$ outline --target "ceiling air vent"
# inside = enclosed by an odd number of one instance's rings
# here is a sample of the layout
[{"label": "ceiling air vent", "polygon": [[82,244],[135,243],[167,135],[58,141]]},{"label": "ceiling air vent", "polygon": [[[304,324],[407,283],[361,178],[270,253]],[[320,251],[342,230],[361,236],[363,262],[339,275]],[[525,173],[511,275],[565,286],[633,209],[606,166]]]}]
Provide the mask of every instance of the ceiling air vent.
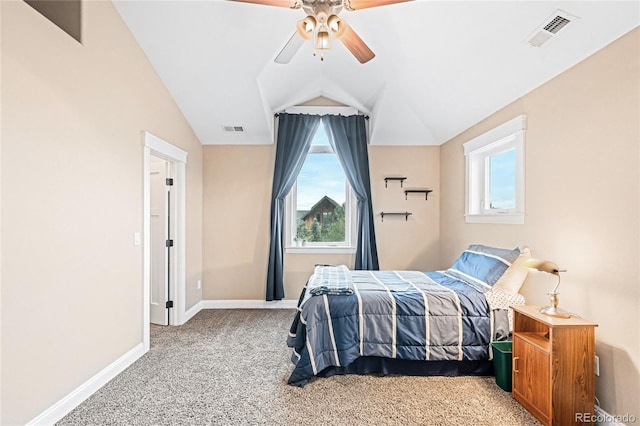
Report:
[{"label": "ceiling air vent", "polygon": [[557,15],[552,19],[553,20],[546,25],[545,25],[543,29],[551,33],[555,34],[570,22],[572,22],[570,20],[561,16]]},{"label": "ceiling air vent", "polygon": [[223,126],[223,129],[225,133],[240,133],[245,132],[245,130],[243,126]]},{"label": "ceiling air vent", "polygon": [[560,10],[558,10],[544,21],[526,40],[529,45],[533,47],[539,47],[555,36],[562,29],[573,20],[577,19],[577,17]]}]

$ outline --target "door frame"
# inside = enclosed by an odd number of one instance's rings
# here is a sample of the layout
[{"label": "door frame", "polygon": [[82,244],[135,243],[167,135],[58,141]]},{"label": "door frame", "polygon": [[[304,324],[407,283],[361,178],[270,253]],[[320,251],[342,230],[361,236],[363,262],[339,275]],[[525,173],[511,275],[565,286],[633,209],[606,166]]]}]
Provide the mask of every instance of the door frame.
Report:
[{"label": "door frame", "polygon": [[145,352],[149,350],[150,344],[150,288],[151,284],[150,273],[151,248],[150,239],[150,169],[151,155],[161,158],[169,162],[174,175],[174,185],[171,189],[174,193],[174,202],[171,208],[172,227],[175,231],[174,236],[174,254],[172,258],[172,276],[170,282],[170,292],[175,305],[169,317],[171,325],[181,325],[184,321],[185,307],[186,257],[185,244],[186,240],[185,231],[186,206],[185,204],[187,152],[167,142],[148,132],[143,132],[144,147],[143,152],[143,275],[142,279],[143,291],[142,339]]}]

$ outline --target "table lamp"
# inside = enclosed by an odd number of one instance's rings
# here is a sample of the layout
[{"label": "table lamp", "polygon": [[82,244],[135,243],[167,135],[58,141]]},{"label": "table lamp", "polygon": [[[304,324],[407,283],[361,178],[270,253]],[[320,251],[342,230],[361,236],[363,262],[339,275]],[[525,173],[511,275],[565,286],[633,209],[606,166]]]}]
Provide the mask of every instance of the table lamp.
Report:
[{"label": "table lamp", "polygon": [[548,293],[550,297],[550,306],[546,306],[540,309],[540,313],[550,316],[564,318],[569,318],[573,316],[572,314],[563,310],[558,308],[559,294],[557,290],[560,284],[560,272],[566,272],[566,269],[560,269],[557,264],[549,261],[534,259],[529,259],[523,262],[523,266],[554,275],[558,277],[557,283],[551,292]]}]

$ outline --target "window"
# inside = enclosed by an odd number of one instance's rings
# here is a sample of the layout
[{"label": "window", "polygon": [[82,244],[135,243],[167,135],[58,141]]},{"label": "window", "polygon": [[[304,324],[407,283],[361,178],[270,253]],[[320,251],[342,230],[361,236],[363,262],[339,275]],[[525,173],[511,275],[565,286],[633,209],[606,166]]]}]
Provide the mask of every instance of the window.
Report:
[{"label": "window", "polygon": [[491,223],[524,224],[524,142],[525,116],[522,115],[464,144],[464,149],[466,160],[466,223]]},{"label": "window", "polygon": [[354,201],[351,189],[337,156],[330,145],[322,122],[315,136],[297,180],[287,198],[287,226],[285,235],[287,251],[314,251],[353,252],[355,245],[353,240],[355,225]]}]

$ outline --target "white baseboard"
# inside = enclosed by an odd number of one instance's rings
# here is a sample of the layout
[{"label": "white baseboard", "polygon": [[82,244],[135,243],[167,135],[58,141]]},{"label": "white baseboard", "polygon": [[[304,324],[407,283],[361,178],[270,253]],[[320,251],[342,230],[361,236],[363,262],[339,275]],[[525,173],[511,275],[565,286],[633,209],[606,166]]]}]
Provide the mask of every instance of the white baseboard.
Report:
[{"label": "white baseboard", "polygon": [[617,426],[624,426],[624,423],[617,421],[622,420],[621,416],[615,416],[608,413],[596,405],[595,408],[595,425],[600,426],[610,426],[608,425]]},{"label": "white baseboard", "polygon": [[140,343],[73,391],[49,408],[28,423],[27,426],[35,425],[39,426],[52,425],[61,419],[93,394],[108,382],[123,371],[144,354],[144,350],[143,343]]},{"label": "white baseboard", "polygon": [[187,322],[197,314],[202,308],[202,301],[199,301],[187,311],[184,314],[182,324],[184,324]]},{"label": "white baseboard", "polygon": [[203,300],[198,302],[187,311],[185,312],[182,323],[185,324],[199,312],[204,309],[296,309],[298,301],[292,299],[290,300],[269,301],[259,300]]},{"label": "white baseboard", "polygon": [[275,301],[253,300],[201,300],[201,309],[295,309],[297,306],[298,300],[283,300]]}]

